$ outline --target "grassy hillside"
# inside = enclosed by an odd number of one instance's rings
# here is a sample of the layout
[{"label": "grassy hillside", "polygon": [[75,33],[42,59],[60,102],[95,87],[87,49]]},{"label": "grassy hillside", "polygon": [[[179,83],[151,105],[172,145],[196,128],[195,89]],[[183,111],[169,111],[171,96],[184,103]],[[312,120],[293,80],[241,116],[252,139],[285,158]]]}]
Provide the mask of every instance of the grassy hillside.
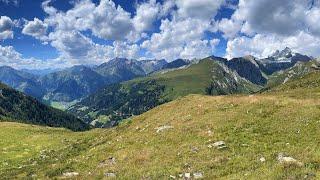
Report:
[{"label": "grassy hillside", "polygon": [[298,98],[300,99],[311,98],[317,99],[320,98],[320,71],[318,70],[319,71],[314,71],[310,73],[303,76],[294,78],[290,80],[284,84],[275,87],[267,91],[266,93],[273,94],[281,94],[282,96]]},{"label": "grassy hillside", "polygon": [[213,68],[218,64],[208,59],[206,59],[197,64],[192,65],[188,68],[184,68],[176,70],[165,70],[157,73],[152,76],[144,78],[137,79],[127,82],[126,86],[130,86],[135,83],[141,81],[149,80],[151,79],[156,80],[160,84],[166,86],[165,92],[163,96],[169,100],[184,96],[192,93],[197,94],[206,94],[205,90],[210,84],[213,73],[212,72]]},{"label": "grassy hillside", "polygon": [[79,119],[67,113],[47,106],[41,103],[35,99],[13,89],[5,85],[0,83],[0,121],[13,121],[17,122],[48,126],[55,127],[63,127],[71,129],[76,131],[81,130],[86,130],[90,127]]},{"label": "grassy hillside", "polygon": [[288,69],[281,71],[275,73],[270,76],[268,82],[266,86],[267,88],[271,88],[279,85],[287,83],[289,80],[293,80],[297,78],[303,77],[305,75],[311,73],[309,72],[314,72],[320,70],[320,61],[316,60],[312,60],[314,61],[306,62],[300,62],[296,64],[292,67]]},{"label": "grassy hillside", "polygon": [[143,78],[139,78],[122,83],[110,85],[105,88],[86,98],[69,109],[69,111],[76,114],[87,122],[96,121],[107,116],[111,123],[117,122],[122,119],[127,118],[133,115],[138,115],[151,109],[159,105],[190,94],[210,94],[214,95],[238,93],[250,93],[258,90],[259,86],[251,83],[243,79],[236,73],[230,70],[220,62],[209,59],[205,59],[196,64],[193,64],[186,68],[171,70],[165,70]]},{"label": "grassy hillside", "polygon": [[[81,133],[72,133],[66,130],[35,127],[25,125],[6,123],[1,123],[0,137],[7,140],[0,142],[0,175],[4,178],[28,177],[45,178],[63,177],[70,176],[81,179],[95,178],[99,179],[114,175],[120,179],[168,179],[172,176],[179,178],[180,174],[185,175],[192,174],[201,175],[206,179],[316,179],[320,177],[320,154],[319,143],[320,119],[319,72],[305,76],[298,81],[293,81],[271,92],[253,95],[221,96],[216,97],[199,95],[190,95],[160,106],[132,119],[128,119],[117,127],[109,129],[98,129]],[[227,147],[219,149],[213,146],[216,141],[224,141]],[[282,154],[293,161],[287,163],[283,158],[277,159]]]}]

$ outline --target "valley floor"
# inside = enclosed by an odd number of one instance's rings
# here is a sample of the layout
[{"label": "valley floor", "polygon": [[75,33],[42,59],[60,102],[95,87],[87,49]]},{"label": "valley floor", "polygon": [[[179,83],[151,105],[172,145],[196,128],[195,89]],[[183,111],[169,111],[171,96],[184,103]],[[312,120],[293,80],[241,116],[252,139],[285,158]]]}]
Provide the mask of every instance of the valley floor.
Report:
[{"label": "valley floor", "polygon": [[[178,178],[188,176],[209,179],[309,179],[320,177],[320,97],[318,89],[310,91],[298,91],[294,93],[278,92],[254,95],[220,96],[216,97],[196,95],[190,95],[172,102],[165,104],[132,119],[127,120],[117,127],[110,129],[96,129],[86,132],[75,133],[68,130],[42,127],[12,123],[0,123],[0,177],[9,179],[16,178],[47,178],[62,177],[82,179],[101,179],[115,176],[120,179],[169,179],[174,177]],[[225,145],[215,146],[217,141],[224,141]]]}]

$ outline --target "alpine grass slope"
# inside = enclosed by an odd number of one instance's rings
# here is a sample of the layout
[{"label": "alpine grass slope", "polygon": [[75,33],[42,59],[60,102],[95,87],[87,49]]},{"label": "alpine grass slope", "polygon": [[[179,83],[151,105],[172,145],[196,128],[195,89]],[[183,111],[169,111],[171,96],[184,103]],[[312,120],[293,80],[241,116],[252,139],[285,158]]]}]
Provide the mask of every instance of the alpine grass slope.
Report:
[{"label": "alpine grass slope", "polygon": [[62,129],[57,129],[12,123],[1,123],[0,137],[7,137],[0,144],[0,174],[2,178],[66,178],[87,179],[94,178],[98,179],[114,177],[121,179],[162,179],[192,177],[201,177],[208,179],[317,179],[320,175],[320,151],[318,147],[320,114],[320,71],[315,71],[300,77],[291,79],[285,84],[272,88],[265,92],[251,95],[233,95],[221,96],[189,95],[155,108],[141,115],[122,122],[119,126],[108,129],[97,129],[86,132],[75,133]]}]

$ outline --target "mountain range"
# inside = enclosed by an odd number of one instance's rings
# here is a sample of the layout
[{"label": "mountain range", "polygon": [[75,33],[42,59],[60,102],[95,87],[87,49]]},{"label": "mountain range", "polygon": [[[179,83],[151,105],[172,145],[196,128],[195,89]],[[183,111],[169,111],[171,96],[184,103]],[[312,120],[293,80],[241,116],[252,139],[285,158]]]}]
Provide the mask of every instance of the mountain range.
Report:
[{"label": "mountain range", "polygon": [[147,60],[139,61],[131,59],[121,58],[116,58],[100,65],[91,67],[82,65],[73,66],[73,67],[61,70],[52,70],[53,72],[39,75],[39,71],[31,70],[17,70],[7,66],[0,67],[0,81],[16,89],[46,102],[54,101],[63,102],[70,102],[77,99],[80,99],[107,85],[132,79],[136,77],[144,76],[152,72],[162,69],[162,66],[167,62],[164,60]]},{"label": "mountain range", "polygon": [[[311,67],[310,63],[313,58],[297,53],[293,52],[289,47],[281,51],[277,51],[268,57],[260,59],[251,56],[239,57],[228,60],[224,58],[212,56],[201,60],[192,60],[178,59],[169,63],[164,60],[146,60],[140,61],[132,59],[120,58],[116,58],[98,66],[88,66],[80,65],[40,76],[8,67],[0,67],[0,80],[12,87],[45,102],[72,102],[66,109],[84,121],[98,127],[112,126],[118,124],[121,120],[147,111],[159,105],[190,94],[225,95],[239,93],[250,93],[257,92],[263,89],[280,84],[293,75],[282,73],[289,69],[297,69],[297,74],[304,74],[311,71]],[[305,67],[304,73],[296,68],[300,66]]]},{"label": "mountain range", "polygon": [[199,61],[186,67],[173,70],[167,69],[159,71],[147,77],[143,77],[120,83],[107,86],[72,106],[67,110],[85,120],[85,122],[92,123],[97,126],[107,122],[104,126],[116,125],[118,121],[147,111],[159,105],[190,94],[198,94],[221,95],[239,93],[252,93],[259,90],[261,87],[240,76],[237,72],[229,68],[217,59],[211,57]]},{"label": "mountain range", "polygon": [[[293,68],[299,65],[304,66],[310,66],[311,58],[297,53],[293,53],[289,48],[285,48],[283,51],[274,53],[272,56],[264,59],[258,59],[252,56],[248,56],[236,58],[229,60],[223,58],[212,56],[199,61],[190,61],[179,59],[173,62],[167,64],[160,70],[148,76],[110,85],[103,88],[85,98],[81,101],[68,108],[68,111],[85,120],[84,121],[97,127],[104,126],[108,127],[116,124],[121,120],[147,111],[159,105],[190,94],[197,94],[220,95],[245,93],[247,94],[257,92],[265,88],[274,82],[280,85],[279,81],[275,82],[276,77],[281,76],[276,74],[289,68]],[[306,70],[304,72],[311,72]]]},{"label": "mountain range", "polygon": [[[275,55],[265,62],[250,56],[236,58],[229,60],[213,56],[198,60],[189,61],[185,64],[178,60],[179,67],[161,68],[144,76],[120,76],[116,73],[100,74],[97,69],[106,69],[141,72],[141,66],[134,60],[119,59],[120,65],[113,68],[106,65],[89,67],[85,66],[77,66],[66,69],[62,73],[54,72],[40,77],[3,66],[3,72],[16,72],[6,79],[24,81],[28,84],[30,79],[49,90],[63,87],[61,91],[53,91],[59,99],[72,88],[77,88],[79,82],[84,81],[83,88],[75,89],[73,93],[80,96],[93,90],[90,84],[96,85],[108,76],[123,81],[109,84],[84,97],[68,109],[69,113],[50,107],[32,97],[0,83],[0,151],[0,176],[5,179],[69,179],[113,178],[124,179],[202,179],[285,179],[316,179],[319,175],[318,145],[320,94],[320,61],[312,58],[299,61],[285,51],[275,54],[285,54],[285,58]],[[93,127],[110,127],[106,129],[89,130]],[[267,65],[279,61],[280,66]],[[88,74],[93,79],[86,79],[83,74]],[[281,66],[289,62],[290,66]],[[51,81],[54,83],[43,84]]]}]

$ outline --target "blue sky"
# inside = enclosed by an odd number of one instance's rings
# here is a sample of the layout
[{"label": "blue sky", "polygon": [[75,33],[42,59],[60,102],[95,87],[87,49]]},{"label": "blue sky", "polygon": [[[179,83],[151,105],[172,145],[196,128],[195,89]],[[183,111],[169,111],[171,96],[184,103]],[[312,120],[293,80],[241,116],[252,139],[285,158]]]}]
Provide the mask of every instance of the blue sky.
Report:
[{"label": "blue sky", "polygon": [[230,58],[251,54],[258,58],[267,56],[277,49],[281,49],[287,46],[296,51],[317,57],[320,55],[320,24],[320,15],[319,0],[217,0],[122,0],[34,0],[30,1],[16,0],[0,0],[0,65],[8,65],[18,68],[40,68],[70,66],[77,64],[99,64],[116,57],[122,57],[140,59],[164,59],[171,61],[177,58],[184,58],[188,59],[201,58],[212,55]]},{"label": "blue sky", "polygon": [[[22,57],[28,58],[33,57],[41,59],[50,59],[58,57],[58,53],[56,49],[49,45],[43,45],[41,42],[30,36],[22,34],[20,28],[14,28],[15,38],[3,40],[0,45],[10,45],[16,47],[14,48],[24,56]],[[44,20],[47,15],[43,10],[41,6],[43,0],[39,0],[25,1],[19,0],[17,5],[13,1],[11,2],[0,1],[0,16],[7,16],[13,19],[25,19],[31,21],[35,18],[40,18],[38,19]],[[64,0],[51,1],[53,6],[60,10],[66,11],[73,8],[73,2]],[[134,1],[122,0],[113,1],[128,11],[134,13]],[[104,43],[104,41],[93,36],[97,42]],[[97,5],[100,2],[96,0],[94,1]]]}]

